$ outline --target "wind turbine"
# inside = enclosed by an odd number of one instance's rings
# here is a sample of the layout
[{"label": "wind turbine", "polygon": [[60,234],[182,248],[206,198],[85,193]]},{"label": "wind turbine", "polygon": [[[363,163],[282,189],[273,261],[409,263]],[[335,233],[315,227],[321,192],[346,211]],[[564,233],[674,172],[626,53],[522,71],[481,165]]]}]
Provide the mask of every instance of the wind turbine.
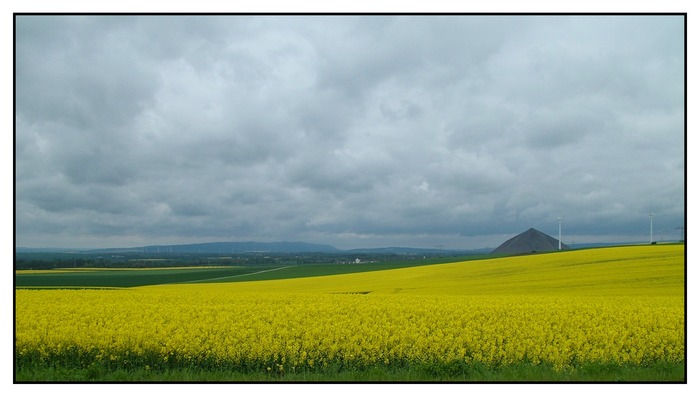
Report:
[{"label": "wind turbine", "polygon": [[681,230],[681,237],[680,241],[684,241],[684,227],[677,227],[674,229],[679,230]]},{"label": "wind turbine", "polygon": [[557,217],[558,222],[559,226],[558,246],[558,249],[561,250],[561,223],[562,217]]},{"label": "wind turbine", "polygon": [[651,213],[649,214],[650,224],[650,244],[653,244],[653,213]]}]

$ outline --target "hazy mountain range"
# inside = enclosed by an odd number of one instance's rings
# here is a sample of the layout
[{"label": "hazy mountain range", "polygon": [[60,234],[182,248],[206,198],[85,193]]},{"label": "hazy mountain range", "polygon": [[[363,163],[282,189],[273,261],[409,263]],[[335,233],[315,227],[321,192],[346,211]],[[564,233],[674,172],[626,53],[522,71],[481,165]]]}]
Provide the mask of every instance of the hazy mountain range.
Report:
[{"label": "hazy mountain range", "polygon": [[489,250],[451,250],[436,248],[388,247],[376,248],[361,248],[346,250],[342,250],[330,245],[301,242],[290,242],[286,241],[276,242],[263,242],[247,241],[245,242],[219,242],[188,244],[160,245],[153,245],[137,247],[118,248],[82,249],[47,248],[38,248],[16,247],[15,252],[67,252],[65,251],[90,253],[111,252],[132,252],[155,253],[210,253],[214,254],[266,252],[277,253],[414,253],[463,252],[479,252]]},{"label": "hazy mountain range", "polygon": [[[60,253],[72,252],[77,253],[106,253],[129,252],[154,253],[208,253],[212,254],[269,252],[274,253],[336,253],[341,254],[345,253],[414,254],[437,254],[441,253],[450,254],[471,253],[478,254],[491,252],[492,247],[486,247],[475,249],[454,249],[401,247],[360,248],[343,250],[330,245],[295,241],[261,242],[247,241],[245,242],[219,242],[188,244],[158,245],[118,248],[79,249],[40,247],[42,248],[15,247],[15,253],[49,252]],[[599,247],[615,245],[636,244],[641,242],[635,242],[569,244],[568,246],[574,249],[578,248]]]}]

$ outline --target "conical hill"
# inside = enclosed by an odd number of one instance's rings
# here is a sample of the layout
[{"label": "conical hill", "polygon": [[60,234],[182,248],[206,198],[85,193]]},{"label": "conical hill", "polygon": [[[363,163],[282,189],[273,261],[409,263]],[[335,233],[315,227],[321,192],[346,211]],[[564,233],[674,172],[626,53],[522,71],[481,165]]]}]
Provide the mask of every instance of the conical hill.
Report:
[{"label": "conical hill", "polygon": [[[524,232],[508,240],[492,251],[492,254],[503,254],[507,255],[527,253],[544,252],[557,251],[559,242],[558,240],[533,228],[530,228]],[[562,250],[569,249],[569,247],[562,243],[561,248]]]}]

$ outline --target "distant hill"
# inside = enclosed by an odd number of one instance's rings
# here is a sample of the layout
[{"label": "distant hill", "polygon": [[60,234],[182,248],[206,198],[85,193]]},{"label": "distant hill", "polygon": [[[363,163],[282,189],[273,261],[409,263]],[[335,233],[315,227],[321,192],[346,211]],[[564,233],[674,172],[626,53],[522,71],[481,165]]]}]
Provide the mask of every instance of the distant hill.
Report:
[{"label": "distant hill", "polygon": [[338,249],[329,245],[308,243],[304,242],[257,242],[250,241],[246,242],[220,242],[189,244],[161,245],[155,245],[140,247],[90,250],[86,251],[94,253],[101,252],[120,252],[167,253],[241,253],[260,252],[283,253],[291,253],[314,252],[327,253],[342,252]]},{"label": "distant hill", "polygon": [[[493,254],[515,254],[558,251],[559,240],[545,234],[533,228],[531,228],[526,231],[508,240],[492,251]],[[567,250],[569,249],[568,245],[561,243],[561,250]]]},{"label": "distant hill", "polygon": [[474,254],[489,253],[489,249],[458,250],[450,249],[426,248],[396,247],[383,247],[381,248],[361,248],[346,250],[347,253],[378,254],[427,254],[434,255],[443,253],[447,255],[462,254]]},{"label": "distant hill", "polygon": [[153,245],[138,247],[86,249],[38,248],[15,247],[15,253],[71,253],[75,254],[130,253],[176,253],[180,254],[187,253],[207,253],[212,254],[265,252],[274,253],[312,253],[367,254],[393,254],[436,255],[479,254],[488,253],[488,249],[461,250],[429,248],[395,247],[365,248],[342,250],[330,245],[301,242],[260,242],[249,241],[245,242],[218,242],[189,244]]},{"label": "distant hill", "polygon": [[63,248],[42,248],[20,247],[15,247],[15,252],[18,253],[66,253],[71,252],[76,253],[82,250]]},{"label": "distant hill", "polygon": [[[371,254],[443,255],[450,256],[458,255],[487,254],[491,252],[498,255],[507,254],[553,251],[558,249],[557,240],[534,229],[531,229],[505,242],[492,252],[491,248],[469,249],[450,249],[428,248],[396,247],[362,248],[343,250],[330,245],[301,242],[219,242],[190,244],[152,245],[140,247],[87,249],[63,248],[47,248],[15,247],[15,253],[28,254],[61,254],[70,255],[113,253],[111,254],[126,253],[154,253],[213,254],[266,252],[275,253],[306,253]],[[562,244],[563,249],[575,249],[634,244],[640,244],[640,242],[593,243]],[[505,250],[514,250],[506,253]]]}]

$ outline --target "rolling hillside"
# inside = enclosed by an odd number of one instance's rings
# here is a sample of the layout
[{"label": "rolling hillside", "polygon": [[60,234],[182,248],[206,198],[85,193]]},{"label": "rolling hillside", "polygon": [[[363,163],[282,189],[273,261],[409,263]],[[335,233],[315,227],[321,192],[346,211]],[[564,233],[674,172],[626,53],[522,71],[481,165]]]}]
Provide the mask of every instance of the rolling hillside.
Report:
[{"label": "rolling hillside", "polygon": [[[684,245],[656,245],[652,246],[632,246],[594,249],[433,265],[410,268],[341,275],[252,282],[224,283],[218,284],[220,288],[240,292],[345,293],[459,295],[555,295],[684,296]],[[213,284],[194,284],[188,285],[143,287],[148,288],[198,288],[211,289]]]}]

